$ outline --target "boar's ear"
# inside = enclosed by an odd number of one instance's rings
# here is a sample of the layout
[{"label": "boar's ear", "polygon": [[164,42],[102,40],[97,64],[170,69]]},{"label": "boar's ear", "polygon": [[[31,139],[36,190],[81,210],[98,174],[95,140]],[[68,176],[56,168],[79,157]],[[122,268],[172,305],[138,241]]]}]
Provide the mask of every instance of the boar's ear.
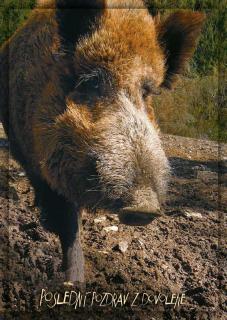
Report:
[{"label": "boar's ear", "polygon": [[91,29],[94,24],[102,14],[105,6],[105,0],[56,0],[56,17],[59,29],[59,33],[64,44],[70,45],[74,45],[78,39],[88,33]]},{"label": "boar's ear", "polygon": [[177,77],[177,75],[182,73],[186,64],[190,58],[193,54],[196,46],[197,40],[201,31],[201,28],[205,19],[205,14],[198,12],[180,10],[170,15],[163,21],[161,21],[157,24],[158,38],[164,50],[166,57],[166,73],[164,81],[162,85],[171,89]]}]

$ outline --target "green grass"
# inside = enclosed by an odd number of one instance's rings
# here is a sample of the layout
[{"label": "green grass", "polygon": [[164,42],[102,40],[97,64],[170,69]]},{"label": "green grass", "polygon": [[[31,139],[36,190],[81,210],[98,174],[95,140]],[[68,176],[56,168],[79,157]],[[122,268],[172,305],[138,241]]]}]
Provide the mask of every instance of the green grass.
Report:
[{"label": "green grass", "polygon": [[[154,103],[157,115],[159,119],[161,127],[164,132],[181,135],[202,138],[206,138],[223,141],[227,142],[227,131],[226,125],[227,121],[226,100],[226,72],[227,68],[225,54],[227,50],[227,31],[226,0],[146,0],[152,13],[160,11],[163,15],[170,11],[181,9],[202,10],[206,12],[207,18],[198,47],[183,80],[174,92],[164,92],[162,96],[155,99]],[[18,26],[22,24],[27,17],[31,8],[34,6],[35,0],[4,0],[0,6],[0,45],[11,36]]]},{"label": "green grass", "polygon": [[22,22],[25,21],[32,7],[34,6],[35,0],[3,0],[1,4],[0,5],[0,45],[11,36]]},{"label": "green grass", "polygon": [[227,141],[227,114],[223,107],[226,102],[226,87],[224,82],[219,81],[218,74],[214,73],[213,75],[199,77],[192,79],[185,78],[181,80],[178,87],[173,91],[165,90],[161,96],[157,97],[154,101],[154,107],[162,132],[197,138],[203,138],[223,141]]}]

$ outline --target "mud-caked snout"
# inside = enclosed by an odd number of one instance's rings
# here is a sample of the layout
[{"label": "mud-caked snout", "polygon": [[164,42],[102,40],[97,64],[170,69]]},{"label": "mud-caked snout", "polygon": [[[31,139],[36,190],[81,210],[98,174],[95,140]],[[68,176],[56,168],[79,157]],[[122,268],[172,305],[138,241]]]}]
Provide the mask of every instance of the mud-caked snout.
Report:
[{"label": "mud-caked snout", "polygon": [[158,199],[157,194],[153,190],[148,188],[149,189],[143,189],[135,191],[132,196],[132,201],[126,206],[122,208],[119,212],[119,218],[120,222],[127,225],[140,226],[146,225],[152,222],[156,218],[161,215],[161,206]]}]

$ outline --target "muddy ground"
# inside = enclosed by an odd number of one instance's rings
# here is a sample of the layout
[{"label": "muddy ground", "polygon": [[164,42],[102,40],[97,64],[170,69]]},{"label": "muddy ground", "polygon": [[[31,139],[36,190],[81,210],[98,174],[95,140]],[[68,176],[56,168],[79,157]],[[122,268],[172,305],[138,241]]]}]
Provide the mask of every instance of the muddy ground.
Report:
[{"label": "muddy ground", "polygon": [[[172,177],[169,188],[169,196],[165,216],[160,217],[147,227],[129,227],[119,224],[116,217],[104,212],[95,215],[84,213],[83,220],[83,233],[82,237],[86,260],[86,288],[67,287],[63,283],[63,274],[61,270],[61,248],[56,235],[45,232],[39,221],[39,210],[33,206],[33,191],[22,169],[8,156],[5,138],[0,138],[0,174],[1,254],[1,313],[4,319],[82,319],[90,320],[99,319],[144,319],[148,320],[171,319],[208,319],[217,320],[226,319],[225,289],[224,254],[224,227],[223,222],[227,200],[227,145],[219,146],[213,142],[164,135],[163,142],[172,166]],[[71,292],[71,305],[64,304],[53,307],[55,300],[51,299],[51,293],[42,300],[42,306],[39,305],[42,288],[45,292],[59,293],[60,303],[66,290]],[[76,294],[80,292],[84,295],[87,291],[87,300],[75,308]],[[107,301],[103,300],[102,307],[98,301],[106,292],[110,293]],[[129,295],[125,304],[121,303],[121,294]],[[167,302],[172,298],[172,304],[164,304],[165,296],[169,296]],[[99,298],[94,292],[103,294]],[[150,295],[150,300],[147,304],[147,295]],[[174,294],[182,298],[178,301]],[[106,227],[114,226],[112,231]]]}]

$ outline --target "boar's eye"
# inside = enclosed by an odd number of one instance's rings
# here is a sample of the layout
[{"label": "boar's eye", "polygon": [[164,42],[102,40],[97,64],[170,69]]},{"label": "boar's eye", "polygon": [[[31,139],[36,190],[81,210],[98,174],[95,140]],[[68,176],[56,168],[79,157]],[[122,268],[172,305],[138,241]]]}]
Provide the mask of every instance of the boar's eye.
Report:
[{"label": "boar's eye", "polygon": [[87,103],[91,103],[95,100],[96,100],[102,96],[102,85],[100,82],[98,77],[87,77],[85,78],[79,79],[76,83],[76,84],[73,91],[70,95],[70,98],[75,102],[80,104]]},{"label": "boar's eye", "polygon": [[84,79],[77,85],[77,89],[81,94],[86,95],[93,96],[97,96],[97,97],[102,95],[102,85],[100,82],[100,81],[99,77],[93,76],[92,77]]},{"label": "boar's eye", "polygon": [[113,80],[111,74],[107,72],[107,71],[100,68],[101,69],[94,70],[89,74],[83,74],[77,78],[75,89],[73,95],[74,100],[78,102],[84,103],[85,102],[92,103],[96,100],[98,99],[102,99],[105,97],[110,96],[113,92]]},{"label": "boar's eye", "polygon": [[149,81],[144,81],[142,84],[141,90],[143,99],[146,99],[148,96],[153,95],[159,95],[160,93],[160,89],[156,87],[155,86],[152,82],[152,81],[147,80]]}]

